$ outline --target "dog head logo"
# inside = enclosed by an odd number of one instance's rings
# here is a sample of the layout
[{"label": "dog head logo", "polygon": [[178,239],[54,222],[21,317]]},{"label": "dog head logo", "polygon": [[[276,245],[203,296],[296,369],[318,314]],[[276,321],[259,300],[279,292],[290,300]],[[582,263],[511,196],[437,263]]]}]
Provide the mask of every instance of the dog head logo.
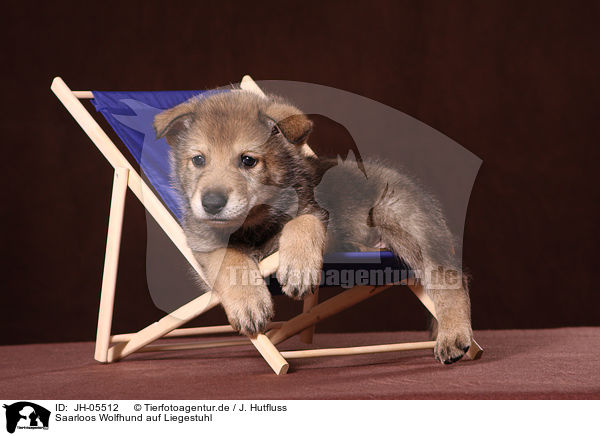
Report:
[{"label": "dog head logo", "polygon": [[43,407],[34,403],[21,401],[23,402],[17,402],[10,405],[2,405],[6,410],[6,426],[8,433],[14,433],[17,428],[22,429],[47,429],[49,425],[49,421],[51,412]]}]

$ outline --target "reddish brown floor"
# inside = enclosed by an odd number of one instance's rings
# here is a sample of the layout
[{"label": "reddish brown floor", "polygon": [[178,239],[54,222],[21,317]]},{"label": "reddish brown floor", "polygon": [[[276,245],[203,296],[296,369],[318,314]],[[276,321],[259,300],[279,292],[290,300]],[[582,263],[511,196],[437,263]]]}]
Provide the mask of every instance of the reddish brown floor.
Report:
[{"label": "reddish brown floor", "polygon": [[[7,399],[408,399],[507,399],[511,398],[548,399],[600,399],[600,328],[581,328],[543,330],[477,331],[476,338],[486,351],[480,361],[464,361],[445,367],[435,362],[429,350],[372,355],[304,359],[291,361],[291,370],[286,376],[275,376],[253,348],[245,346],[227,349],[137,354],[119,363],[105,365],[93,361],[93,343],[70,343],[10,346],[0,347],[0,397]],[[316,345],[324,347],[396,342],[411,340],[426,340],[424,333],[416,332],[316,335]],[[280,348],[292,349],[302,346],[295,338]]]}]

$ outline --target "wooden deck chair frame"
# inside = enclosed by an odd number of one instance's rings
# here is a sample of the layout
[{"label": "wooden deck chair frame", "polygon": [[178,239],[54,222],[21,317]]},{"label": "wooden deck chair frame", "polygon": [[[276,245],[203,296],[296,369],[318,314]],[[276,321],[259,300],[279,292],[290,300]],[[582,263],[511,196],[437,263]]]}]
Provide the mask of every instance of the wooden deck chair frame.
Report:
[{"label": "wooden deck chair frame", "polygon": [[[222,347],[248,344],[248,338],[173,344],[169,343],[152,344],[156,339],[224,333],[234,333],[233,328],[228,325],[193,328],[179,328],[184,324],[220,304],[218,297],[214,292],[207,292],[135,333],[111,335],[113,311],[125,201],[127,187],[131,190],[199,275],[204,277],[186,241],[182,228],[117,147],[79,100],[93,98],[92,91],[72,91],[59,76],[52,81],[51,89],[95,145],[114,168],[114,176],[101,293],[95,350],[95,359],[100,362],[109,363],[122,359],[135,352],[163,351]],[[303,312],[287,321],[271,323],[266,333],[249,339],[277,375],[286,374],[289,367],[287,359],[389,352],[408,350],[432,349],[436,341],[387,344],[341,348],[313,349],[281,352],[274,346],[297,334],[305,343],[312,343],[315,323],[340,312],[393,286],[393,284],[381,286],[356,286],[318,304],[318,289],[304,301]],[[398,283],[407,285],[435,318],[435,308],[433,302],[418,283]],[[260,261],[259,268],[263,277],[269,276],[278,269],[278,252]],[[242,89],[265,95],[256,83],[248,76],[244,76],[240,85]],[[473,340],[467,355],[470,359],[478,359],[484,350]],[[304,152],[312,153],[311,149],[305,144]]]}]

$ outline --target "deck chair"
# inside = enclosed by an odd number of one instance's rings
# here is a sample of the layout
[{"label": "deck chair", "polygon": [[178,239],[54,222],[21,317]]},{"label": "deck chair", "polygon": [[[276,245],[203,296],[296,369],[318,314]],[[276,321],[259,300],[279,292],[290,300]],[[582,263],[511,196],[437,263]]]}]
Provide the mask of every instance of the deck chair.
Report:
[{"label": "deck chair", "polygon": [[[435,306],[419,283],[406,274],[399,279],[379,285],[360,285],[339,293],[322,302],[318,303],[318,289],[303,301],[303,312],[287,321],[270,323],[267,333],[251,338],[233,338],[184,343],[161,342],[153,344],[157,339],[235,333],[230,325],[187,328],[180,327],[218,305],[220,301],[214,291],[202,294],[139,331],[134,333],[112,335],[112,320],[126,192],[130,189],[200,277],[202,273],[190,249],[178,220],[177,207],[169,191],[164,168],[162,174],[150,168],[143,168],[145,177],[141,176],[79,100],[91,98],[98,111],[102,113],[134,157],[139,161],[140,133],[135,134],[119,120],[124,99],[132,100],[158,108],[165,109],[186,100],[202,91],[132,92],[110,92],[72,91],[59,76],[52,81],[51,89],[115,170],[110,209],[94,358],[99,362],[110,363],[124,358],[135,352],[160,351],[223,347],[252,343],[277,375],[286,374],[289,367],[287,360],[299,358],[365,354],[411,350],[432,349],[436,341],[370,345],[357,347],[279,351],[276,345],[297,334],[304,343],[311,343],[316,323],[359,303],[397,284],[406,284],[435,318]],[[391,252],[361,252],[357,253],[335,253],[324,256],[324,269],[347,268],[349,260],[362,269],[393,267],[402,270],[408,270]],[[260,261],[259,268],[263,277],[271,276],[278,268],[278,252]],[[262,94],[262,90],[248,75],[240,83],[241,89]],[[484,351],[474,340],[466,356],[471,359],[478,359]],[[168,146],[164,142],[162,150],[156,150],[156,162],[165,166]],[[271,279],[270,290],[276,293],[278,284]],[[313,153],[305,143],[304,153]]]}]

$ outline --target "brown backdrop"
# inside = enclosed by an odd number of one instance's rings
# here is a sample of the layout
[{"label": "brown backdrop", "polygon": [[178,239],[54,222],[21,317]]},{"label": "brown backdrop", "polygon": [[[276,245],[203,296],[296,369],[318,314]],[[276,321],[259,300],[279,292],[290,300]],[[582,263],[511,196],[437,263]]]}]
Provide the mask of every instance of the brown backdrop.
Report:
[{"label": "brown backdrop", "polygon": [[[484,160],[472,194],[465,232],[464,262],[471,270],[474,328],[526,328],[600,324],[600,299],[593,279],[597,263],[600,186],[597,181],[599,84],[598,31],[599,6],[598,2],[301,2],[260,3],[236,2],[151,2],[93,6],[80,2],[4,6],[2,13],[2,131],[3,135],[2,188],[3,269],[0,344],[93,339],[94,335],[112,175],[110,167],[48,89],[53,76],[60,75],[75,89],[151,90],[208,88],[237,81],[248,72],[258,79],[283,79],[318,83],[363,95],[396,108],[441,131]],[[116,307],[115,330],[134,330],[162,315],[147,295],[145,275],[145,216],[139,203],[128,197]],[[404,291],[385,294],[323,324],[322,330],[417,329],[424,325],[421,308]],[[299,305],[279,299],[281,317],[298,310]],[[311,143],[326,141],[330,136],[323,122]],[[215,312],[205,322],[219,322],[223,318]]]}]

